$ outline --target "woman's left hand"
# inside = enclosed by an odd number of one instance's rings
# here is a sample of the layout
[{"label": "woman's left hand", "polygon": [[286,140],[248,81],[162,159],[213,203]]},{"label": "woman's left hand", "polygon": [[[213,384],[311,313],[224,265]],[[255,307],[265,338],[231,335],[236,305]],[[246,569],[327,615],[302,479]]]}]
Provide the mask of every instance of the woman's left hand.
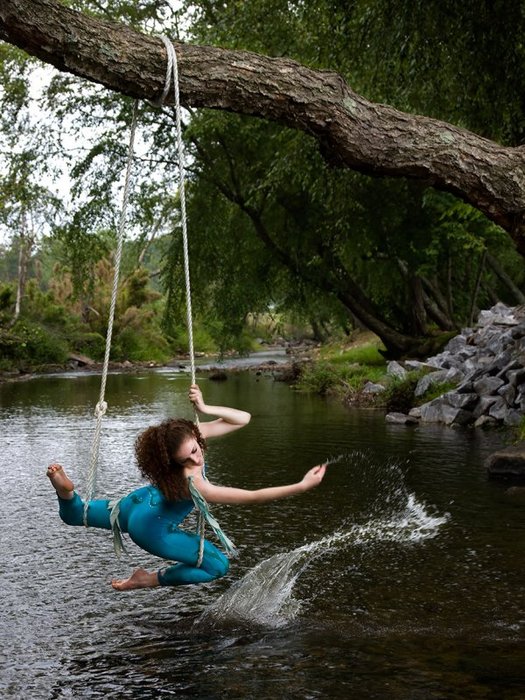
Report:
[{"label": "woman's left hand", "polygon": [[305,488],[305,490],[309,490],[319,485],[324,477],[326,470],[327,464],[322,464],[312,468],[306,473],[301,482]]}]

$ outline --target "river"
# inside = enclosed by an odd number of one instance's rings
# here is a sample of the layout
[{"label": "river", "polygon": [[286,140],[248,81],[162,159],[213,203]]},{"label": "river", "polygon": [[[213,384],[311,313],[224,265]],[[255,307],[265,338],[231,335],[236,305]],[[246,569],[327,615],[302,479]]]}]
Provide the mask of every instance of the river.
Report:
[{"label": "river", "polygon": [[[330,458],[327,476],[320,488],[297,498],[251,507],[214,507],[214,513],[239,550],[226,577],[207,585],[116,593],[108,583],[113,576],[126,577],[135,566],[158,567],[160,562],[128,542],[128,558],[116,559],[108,532],[68,527],[58,518],[55,494],[44,474],[46,465],[57,460],[65,465],[81,491],[94,431],[93,408],[98,399],[99,377],[83,373],[36,377],[26,382],[0,384],[0,445],[3,465],[0,576],[2,621],[0,694],[6,698],[240,698],[459,698],[521,699],[525,697],[524,501],[508,495],[504,485],[488,481],[482,464],[488,454],[504,444],[503,434],[455,430],[429,425],[414,428],[387,424],[379,411],[345,408],[335,401],[296,392],[283,383],[243,371],[222,382],[199,379],[207,402],[248,409],[254,417],[248,427],[209,445],[210,478],[218,483],[253,488],[299,480],[308,467]],[[133,459],[133,440],[143,428],[169,415],[193,416],[187,401],[187,373],[166,369],[133,374],[110,374],[106,394],[109,406],[102,430],[98,493],[106,498],[121,495],[141,484]]]}]

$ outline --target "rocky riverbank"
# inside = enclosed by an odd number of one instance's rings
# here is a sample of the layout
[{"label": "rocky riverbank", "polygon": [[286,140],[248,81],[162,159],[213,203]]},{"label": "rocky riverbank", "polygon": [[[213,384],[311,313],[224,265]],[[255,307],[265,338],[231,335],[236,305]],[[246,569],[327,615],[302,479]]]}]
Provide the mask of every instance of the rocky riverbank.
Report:
[{"label": "rocky riverbank", "polygon": [[[451,426],[472,426],[478,428],[507,426],[516,427],[521,423],[525,408],[525,306],[511,307],[498,303],[489,310],[481,312],[475,327],[464,329],[448,343],[443,352],[424,362],[389,363],[389,373],[401,376],[414,369],[424,369],[427,373],[419,380],[415,392],[416,396],[422,396],[433,383],[455,383],[455,388],[430,401],[410,410],[408,414],[387,414],[387,421],[401,423],[440,423]],[[525,480],[525,444],[521,443],[495,453],[488,458],[485,465],[489,476],[497,478]]]},{"label": "rocky riverbank", "polygon": [[481,312],[475,327],[464,329],[448,343],[443,352],[422,362],[389,363],[388,372],[402,376],[410,370],[420,369],[426,372],[418,382],[415,392],[415,396],[422,396],[429,387],[436,383],[455,383],[455,388],[432,400],[411,410],[407,417],[420,422],[434,422],[449,425],[470,425],[481,427],[504,425],[517,426],[521,421],[525,406],[525,306],[509,307],[499,302],[489,310]]}]

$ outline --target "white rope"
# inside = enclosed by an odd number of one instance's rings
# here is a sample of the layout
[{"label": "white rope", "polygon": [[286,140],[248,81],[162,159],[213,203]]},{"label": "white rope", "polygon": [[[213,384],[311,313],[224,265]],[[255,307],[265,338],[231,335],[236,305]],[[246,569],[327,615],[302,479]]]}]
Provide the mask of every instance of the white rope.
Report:
[{"label": "white rope", "polygon": [[[164,89],[159,101],[161,107],[169,92],[172,79],[175,105],[177,144],[179,176],[179,183],[183,253],[186,296],[186,309],[189,355],[190,359],[191,381],[193,385],[196,381],[195,358],[194,348],[191,291],[189,260],[185,186],[185,176],[184,153],[182,134],[182,123],[177,58],[174,46],[170,39],[164,35],[160,36],[166,48],[167,54],[167,69]],[[196,566],[200,567],[202,563],[204,548],[205,520],[203,515],[199,511],[197,528],[200,538],[198,559]],[[197,412],[195,412],[195,422],[197,426],[199,422]]]},{"label": "white rope", "polygon": [[94,412],[97,420],[92,445],[90,463],[87,471],[84,510],[84,525],[87,525],[87,516],[89,501],[93,499],[96,488],[96,480],[102,424],[102,420],[107,410],[107,404],[105,400],[105,393],[108,371],[117,295],[123,244],[125,233],[127,208],[129,199],[131,172],[133,161],[135,135],[137,120],[138,102],[136,101],[133,108],[132,121],[129,141],[127,162],[123,195],[119,224],[117,248],[115,257],[112,293],[109,312],[105,351],[102,373],[99,399]]},{"label": "white rope", "polygon": [[190,279],[187,223],[185,188],[185,176],[184,153],[182,134],[182,124],[177,59],[174,47],[170,39],[162,34],[161,38],[167,50],[168,64],[166,76],[166,83],[160,101],[161,105],[168,94],[172,78],[175,101],[176,127],[178,159],[181,220],[186,297],[186,306],[188,339],[191,373],[191,383],[195,384],[195,365],[192,316],[191,286]]}]

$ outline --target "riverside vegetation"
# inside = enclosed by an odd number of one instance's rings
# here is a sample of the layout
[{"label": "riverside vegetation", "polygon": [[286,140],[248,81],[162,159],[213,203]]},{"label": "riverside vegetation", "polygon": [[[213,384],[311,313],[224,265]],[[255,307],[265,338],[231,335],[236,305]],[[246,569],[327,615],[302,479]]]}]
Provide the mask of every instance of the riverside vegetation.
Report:
[{"label": "riverside vegetation", "polygon": [[[303,343],[296,337],[306,330],[269,317],[251,319],[234,351],[240,354],[256,351],[265,343],[289,345],[290,361],[285,369],[270,368],[277,378],[290,381],[296,389],[333,397],[348,405],[373,407],[391,414],[431,415],[427,420],[450,423],[459,421],[434,416],[436,405],[448,404],[447,397],[465,385],[465,359],[471,374],[480,381],[480,367],[488,366],[487,353],[494,355],[493,348],[476,361],[473,345],[487,345],[485,338],[518,338],[519,346],[514,353],[506,342],[505,353],[496,347],[498,370],[511,368],[515,385],[524,374],[520,335],[522,309],[512,310],[500,303],[490,312],[482,312],[476,330],[465,329],[450,341],[444,352],[424,362],[417,360],[394,362],[385,359],[384,348],[376,335],[366,331],[355,331],[347,337],[323,344],[312,342]],[[105,341],[100,312],[93,311],[82,319],[74,309],[56,303],[53,291],[43,293],[30,283],[24,315],[7,328],[5,322],[14,290],[5,284],[0,293],[0,308],[4,314],[4,326],[0,328],[0,378],[6,379],[23,376],[33,372],[60,371],[83,365],[94,366],[103,359]],[[113,363],[133,367],[165,365],[176,356],[185,356],[187,339],[184,329],[172,335],[163,332],[161,320],[162,296],[153,292],[138,294],[140,287],[136,279],[130,286],[135,294],[125,293],[120,303],[130,305],[122,310],[115,327],[115,339],[111,355]],[[525,421],[518,417],[521,404],[510,411],[512,419],[480,414],[484,427],[510,425],[521,440],[525,437]],[[200,326],[195,331],[195,347],[200,354],[219,355],[219,346],[211,334]],[[502,403],[503,380],[489,380],[490,390],[496,396],[480,398],[487,410]],[[293,342],[288,342],[276,333],[285,330],[294,335]],[[513,393],[513,400],[522,402],[519,385]],[[455,349],[463,353],[451,362],[450,358]],[[466,415],[466,411],[458,406],[455,414]],[[459,396],[472,402],[472,393]],[[479,340],[471,340],[476,332]]]}]

